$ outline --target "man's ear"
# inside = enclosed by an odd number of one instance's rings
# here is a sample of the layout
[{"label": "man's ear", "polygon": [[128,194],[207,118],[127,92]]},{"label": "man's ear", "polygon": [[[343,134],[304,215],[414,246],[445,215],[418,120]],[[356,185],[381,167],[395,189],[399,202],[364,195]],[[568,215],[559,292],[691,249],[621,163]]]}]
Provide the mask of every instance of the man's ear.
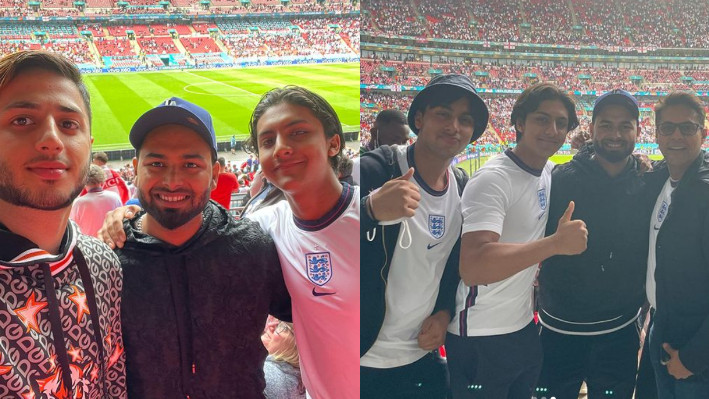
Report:
[{"label": "man's ear", "polygon": [[414,123],[417,130],[420,130],[422,125],[423,113],[423,111],[419,110],[417,110],[417,111],[414,118]]},{"label": "man's ear", "polygon": [[337,155],[340,152],[341,148],[341,142],[340,135],[336,134],[329,138],[328,139],[328,157],[332,157]]},{"label": "man's ear", "polygon": [[218,161],[215,161],[213,165],[212,166],[212,178],[211,183],[210,185],[212,191],[216,188],[219,174],[220,172],[221,166]]}]

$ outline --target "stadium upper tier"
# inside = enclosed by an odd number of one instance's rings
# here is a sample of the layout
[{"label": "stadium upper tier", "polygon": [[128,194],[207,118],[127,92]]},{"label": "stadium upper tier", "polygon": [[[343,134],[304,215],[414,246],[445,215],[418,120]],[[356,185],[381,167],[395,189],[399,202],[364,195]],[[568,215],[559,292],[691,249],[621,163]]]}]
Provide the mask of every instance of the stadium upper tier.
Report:
[{"label": "stadium upper tier", "polygon": [[701,91],[709,90],[709,65],[705,69],[659,68],[648,69],[615,67],[610,65],[603,67],[566,66],[559,64],[552,65],[530,62],[524,65],[508,65],[478,64],[466,62],[434,63],[416,61],[411,59],[403,61],[361,58],[361,80],[364,84],[404,86],[423,86],[430,80],[432,71],[436,73],[461,73],[471,77],[476,87],[491,89],[523,89],[538,81],[551,81],[567,89],[577,91],[603,91],[620,88],[633,92],[644,91],[696,90]]},{"label": "stadium upper tier", "polygon": [[126,14],[174,14],[197,15],[222,14],[245,14],[302,13],[306,12],[336,14],[347,13],[359,10],[359,5],[348,0],[328,0],[321,2],[314,0],[210,0],[208,6],[200,0],[86,0],[79,2],[72,0],[41,0],[29,2],[25,0],[0,0],[0,17],[24,19],[42,17],[87,17],[106,16]]},{"label": "stadium upper tier", "polygon": [[0,24],[0,56],[20,50],[43,48],[61,52],[78,64],[103,68],[175,65],[227,64],[247,59],[302,57],[320,58],[330,56],[342,56],[355,57],[359,55],[359,19],[355,16],[342,17],[304,18],[273,20],[254,19],[235,21],[181,23],[123,24],[106,24],[99,22],[86,24],[5,22]]},{"label": "stadium upper tier", "polygon": [[617,1],[577,0],[531,0],[527,1],[507,0],[367,0],[362,7],[362,25],[363,33],[379,36],[410,36],[422,38],[439,38],[471,41],[512,42],[630,47],[647,49],[664,48],[709,48],[709,2],[692,0],[631,0]]}]

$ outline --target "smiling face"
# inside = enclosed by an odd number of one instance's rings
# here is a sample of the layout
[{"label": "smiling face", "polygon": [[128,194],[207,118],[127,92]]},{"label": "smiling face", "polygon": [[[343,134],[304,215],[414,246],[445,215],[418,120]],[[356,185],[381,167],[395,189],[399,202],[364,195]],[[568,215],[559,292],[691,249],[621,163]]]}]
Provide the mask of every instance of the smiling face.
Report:
[{"label": "smiling face", "polygon": [[414,121],[418,131],[417,146],[425,147],[428,151],[442,159],[451,159],[465,148],[470,142],[474,131],[475,121],[471,112],[471,101],[466,97],[462,97],[449,104],[443,104],[427,108],[423,111],[417,111]]},{"label": "smiling face", "polygon": [[639,129],[637,121],[626,107],[619,105],[607,105],[601,109],[596,116],[595,122],[590,127],[590,132],[592,136],[593,143],[596,154],[611,163],[626,162],[628,158],[632,153],[634,149],[637,135],[639,134]]},{"label": "smiling face", "polygon": [[0,200],[14,205],[43,210],[54,210],[67,208],[83,189],[88,170],[91,151],[91,140],[88,112],[78,88],[72,81],[53,72],[40,69],[32,69],[18,75],[0,90],[0,170]]},{"label": "smiling face", "polygon": [[327,138],[322,124],[308,108],[288,103],[280,103],[269,108],[261,115],[256,125],[256,144],[258,148],[259,161],[264,175],[269,181],[284,192],[293,192],[312,189],[319,186],[322,182],[335,177],[329,158],[336,156],[340,151],[341,146],[339,134]]},{"label": "smiling face", "polygon": [[515,150],[519,150],[521,154],[526,156],[522,159],[531,164],[544,164],[550,156],[554,155],[564,143],[568,131],[569,121],[569,117],[567,109],[560,100],[545,100],[540,103],[538,108],[534,111],[529,113],[523,121],[517,121],[516,128],[522,134]]},{"label": "smiling face", "polygon": [[170,124],[158,127],[148,134],[139,149],[139,157],[133,160],[137,178],[136,185],[140,202],[150,216],[166,229],[175,230],[201,214],[207,204],[211,190],[216,186],[219,170],[219,163],[211,161],[211,150],[208,144],[193,130],[182,125]]},{"label": "smiling face", "polygon": [[[699,155],[701,151],[701,146],[706,136],[706,130],[704,127],[704,122],[696,111],[684,105],[673,105],[663,108],[658,117],[658,123],[656,135],[658,146],[664,157],[674,178],[678,178],[682,176],[687,169]],[[693,135],[686,136],[681,134],[679,127],[674,129],[671,135],[664,135],[660,133],[660,128],[665,124],[671,123],[676,125],[689,124],[694,124],[700,126]]]}]

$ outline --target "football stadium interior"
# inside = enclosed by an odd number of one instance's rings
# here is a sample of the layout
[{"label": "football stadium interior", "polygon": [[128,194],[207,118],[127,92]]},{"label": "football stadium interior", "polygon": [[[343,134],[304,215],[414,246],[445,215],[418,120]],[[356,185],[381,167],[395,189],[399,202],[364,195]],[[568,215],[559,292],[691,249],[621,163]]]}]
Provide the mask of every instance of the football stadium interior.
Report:
[{"label": "football stadium interior", "polygon": [[63,54],[75,62],[82,72],[92,97],[94,149],[107,151],[111,160],[132,158],[132,150],[126,136],[134,121],[145,111],[171,96],[179,96],[202,105],[212,112],[221,148],[227,149],[232,134],[242,141],[248,133],[248,119],[261,95],[271,88],[291,84],[300,84],[321,94],[334,105],[351,140],[357,140],[359,128],[359,111],[357,107],[359,72],[359,3],[348,0],[130,0],[126,1],[100,0],[0,0],[0,55],[27,49],[42,49]]},{"label": "football stadium interior", "polygon": [[[368,131],[379,109],[396,108],[406,111],[414,95],[435,74],[455,72],[463,73],[471,77],[490,108],[491,116],[487,132],[469,150],[469,156],[500,151],[503,146],[514,145],[515,133],[508,121],[516,97],[526,86],[539,81],[550,81],[575,94],[581,125],[575,132],[587,132],[593,103],[597,96],[608,90],[621,88],[634,93],[641,103],[641,133],[636,148],[654,157],[660,156],[655,143],[653,105],[658,98],[674,90],[692,90],[705,101],[709,95],[709,27],[705,22],[709,16],[709,3],[684,0],[635,0],[619,2],[600,2],[592,0],[551,1],[463,0],[404,1],[370,0],[362,6],[361,115],[363,132]],[[559,153],[567,153],[570,148],[567,143]]]}]

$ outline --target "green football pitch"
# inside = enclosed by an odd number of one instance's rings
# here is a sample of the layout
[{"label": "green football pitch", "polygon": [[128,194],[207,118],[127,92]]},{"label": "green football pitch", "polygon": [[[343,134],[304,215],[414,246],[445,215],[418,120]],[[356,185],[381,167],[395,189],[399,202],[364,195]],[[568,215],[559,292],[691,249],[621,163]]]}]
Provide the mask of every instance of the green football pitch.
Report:
[{"label": "green football pitch", "polygon": [[84,78],[90,92],[93,115],[92,130],[95,150],[105,150],[131,148],[128,138],[130,128],[140,115],[172,96],[176,96],[197,104],[211,112],[218,141],[228,141],[232,135],[236,135],[238,140],[244,140],[248,134],[248,124],[252,111],[264,92],[273,88],[293,84],[305,87],[323,96],[335,109],[346,131],[359,131],[359,63],[347,63],[230,69],[170,71],[135,73],[85,74]]}]

